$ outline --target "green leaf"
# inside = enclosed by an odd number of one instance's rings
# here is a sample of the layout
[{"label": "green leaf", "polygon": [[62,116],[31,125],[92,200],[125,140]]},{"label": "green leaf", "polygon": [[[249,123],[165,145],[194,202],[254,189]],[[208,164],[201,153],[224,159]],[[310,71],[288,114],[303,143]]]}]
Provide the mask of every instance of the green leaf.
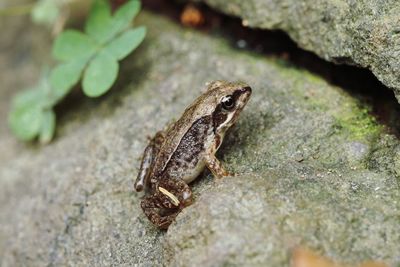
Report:
[{"label": "green leaf", "polygon": [[90,13],[85,26],[85,32],[94,39],[100,43],[104,43],[107,40],[112,36],[112,26],[111,9],[108,1],[104,0],[94,0]]},{"label": "green leaf", "polygon": [[114,33],[116,34],[128,27],[133,19],[138,13],[140,11],[141,5],[140,1],[134,0],[130,0],[116,11],[113,17],[113,23]]},{"label": "green leaf", "polygon": [[55,132],[56,118],[55,114],[53,110],[45,110],[47,111],[43,111],[41,124],[39,136],[39,141],[43,144],[49,143],[53,137]]},{"label": "green leaf", "polygon": [[53,102],[58,102],[58,100],[65,96],[69,91],[79,80],[81,76],[83,70],[89,58],[84,58],[82,59],[71,62],[64,63],[59,65],[52,70],[50,74],[50,81],[52,88],[52,92],[55,98]]},{"label": "green leaf", "polygon": [[32,20],[36,23],[47,24],[52,24],[55,22],[59,15],[59,7],[56,1],[54,0],[39,0],[35,5],[31,13]]},{"label": "green leaf", "polygon": [[44,95],[43,89],[42,91],[40,86],[35,88],[32,88],[21,92],[16,95],[13,100],[13,104],[12,105],[14,109],[16,109],[27,106],[39,104],[43,99]]},{"label": "green leaf", "polygon": [[[143,40],[146,34],[146,27],[140,27],[133,29],[129,29],[131,22],[140,10],[140,0],[129,0],[112,15],[109,0],[93,0],[93,5],[85,27],[85,33],[74,30],[67,30],[60,34],[54,42],[52,53],[55,59],[63,62],[56,66],[50,73],[46,73],[36,87],[17,95],[13,101],[11,111],[8,118],[11,129],[18,138],[24,140],[31,140],[38,136],[41,143],[47,143],[52,139],[55,132],[56,118],[53,108],[70,90],[79,80],[83,73],[82,87],[85,94],[90,97],[97,97],[107,92],[116,80],[119,68],[118,61],[133,51]],[[38,4],[32,13],[32,17],[48,21],[54,21],[59,14],[59,3],[52,0],[38,0]]]},{"label": "green leaf", "polygon": [[83,79],[83,90],[86,95],[90,97],[97,97],[107,92],[112,85],[115,81],[117,76],[119,66],[117,60],[111,55],[105,51],[101,51],[89,64],[89,65],[85,71]]},{"label": "green leaf", "polygon": [[75,59],[84,57],[88,57],[94,54],[97,47],[93,40],[92,40],[86,35],[78,31],[74,30],[66,30],[59,35],[56,39],[53,46],[53,56],[58,60],[63,61],[67,61]]},{"label": "green leaf", "polygon": [[142,26],[135,29],[131,29],[124,32],[119,36],[108,44],[105,49],[111,54],[119,60],[123,59],[125,57],[129,54],[135,49],[136,49],[143,40],[146,34],[146,28]]},{"label": "green leaf", "polygon": [[42,114],[40,105],[28,105],[24,106],[21,106],[17,108],[13,109],[9,115],[9,124],[12,131],[19,139],[27,141],[32,139],[36,137],[40,129],[42,118],[41,119]]},{"label": "green leaf", "polygon": [[129,1],[118,9],[112,18],[111,14],[111,10],[108,1],[102,0],[95,0],[91,11],[89,17],[85,26],[85,32],[88,34],[101,44],[105,43],[111,39],[120,32],[128,27],[134,17],[136,16],[140,9],[140,1],[134,0]]}]

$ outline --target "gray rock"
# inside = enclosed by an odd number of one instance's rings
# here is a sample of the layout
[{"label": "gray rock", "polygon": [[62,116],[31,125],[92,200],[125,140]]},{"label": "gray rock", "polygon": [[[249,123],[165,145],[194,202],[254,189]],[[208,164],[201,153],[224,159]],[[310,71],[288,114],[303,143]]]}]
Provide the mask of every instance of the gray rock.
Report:
[{"label": "gray rock", "polygon": [[250,0],[246,1],[238,0],[227,1],[223,0],[194,0],[205,2],[214,8],[231,15],[239,16],[243,21],[243,25],[254,28],[271,29],[279,29],[284,31],[302,48],[313,52],[326,60],[338,63],[344,63],[361,66],[370,69],[381,82],[393,90],[398,100],[400,100],[400,2],[396,0],[381,1],[377,0],[338,0],[334,1],[330,0],[315,1],[311,0],[298,1],[294,0]]},{"label": "gray rock", "polygon": [[[0,164],[0,266],[161,266],[221,266],[225,265],[268,266],[288,266],[291,249],[296,246],[310,247],[322,254],[344,262],[357,262],[369,259],[381,259],[392,265],[400,263],[400,193],[399,184],[400,148],[398,138],[387,134],[367,111],[370,107],[351,97],[344,91],[307,72],[267,58],[233,49],[224,40],[185,30],[160,17],[142,11],[138,24],[148,25],[149,33],[145,41],[135,53],[123,62],[119,79],[111,92],[101,99],[71,98],[60,107],[56,141],[45,147],[18,144],[6,130],[0,132],[3,147]],[[133,181],[147,137],[181,114],[185,107],[198,95],[205,82],[216,79],[244,80],[253,86],[253,96],[236,126],[227,137],[218,155],[226,167],[239,175],[216,181],[207,173],[192,185],[196,198],[195,203],[180,214],[167,232],[158,231],[146,219],[139,207],[140,195],[133,192]],[[12,87],[2,87],[2,103],[9,103]],[[1,77],[18,73],[9,57],[9,71],[0,73]],[[33,69],[32,59],[28,56],[20,59]],[[22,78],[14,74],[12,82],[16,83]]]}]

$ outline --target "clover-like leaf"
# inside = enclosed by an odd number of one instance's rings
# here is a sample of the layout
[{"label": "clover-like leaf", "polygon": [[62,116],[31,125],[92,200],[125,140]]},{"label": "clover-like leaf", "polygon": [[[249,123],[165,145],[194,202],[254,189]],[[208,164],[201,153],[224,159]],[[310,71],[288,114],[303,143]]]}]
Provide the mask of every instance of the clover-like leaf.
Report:
[{"label": "clover-like leaf", "polygon": [[13,100],[12,104],[12,108],[15,109],[20,108],[26,106],[34,105],[36,103],[40,103],[43,97],[43,90],[39,87],[35,87],[21,92],[16,95]]},{"label": "clover-like leaf", "polygon": [[84,73],[83,82],[83,90],[86,95],[90,97],[97,97],[105,93],[112,85],[116,79],[119,67],[116,59],[106,51],[102,51],[90,62],[87,68]]},{"label": "clover-like leaf", "polygon": [[129,54],[136,48],[137,48],[144,38],[146,34],[146,28],[142,26],[135,29],[128,30],[124,32],[119,36],[108,44],[105,49],[111,54],[119,60],[123,59],[125,57]]},{"label": "clover-like leaf", "polygon": [[59,99],[66,95],[69,91],[79,80],[82,72],[86,64],[87,64],[88,58],[83,58],[70,62],[64,63],[59,65],[53,69],[50,75],[50,80],[53,90],[56,99]]},{"label": "clover-like leaf", "polygon": [[114,16],[111,16],[111,10],[108,1],[104,0],[95,0],[95,2],[92,9],[88,20],[85,26],[85,32],[91,36],[100,43],[104,43],[108,41],[114,37],[123,30],[127,28],[140,9],[140,1],[135,0],[131,0],[126,3],[122,6],[115,12]]},{"label": "clover-like leaf", "polygon": [[12,131],[19,139],[28,141],[36,137],[40,129],[41,121],[41,109],[40,105],[36,104],[37,105],[31,105],[27,103],[26,105],[19,106],[12,109],[9,115],[9,124]]},{"label": "clover-like leaf", "polygon": [[[46,143],[51,140],[55,132],[56,116],[52,109],[70,90],[79,80],[83,74],[82,88],[85,94],[90,97],[97,97],[108,91],[116,79],[119,67],[118,61],[125,57],[142,42],[146,33],[146,27],[139,27],[135,29],[128,29],[129,25],[140,9],[140,2],[136,0],[129,0],[112,15],[110,6],[107,0],[93,0],[94,4],[86,24],[84,33],[74,30],[66,30],[57,37],[54,43],[52,52],[55,59],[62,62],[49,73],[45,75],[36,87],[19,94],[14,99],[9,117],[10,128],[19,139],[26,140],[31,140],[39,136],[39,142]],[[52,8],[52,0],[41,0],[40,4],[48,3],[48,8]]]},{"label": "clover-like leaf", "polygon": [[51,109],[55,103],[52,88],[49,82],[48,70],[45,68],[41,79],[35,87],[18,93],[13,99],[11,111],[8,117],[9,126],[14,134],[21,140],[28,141],[33,139],[39,135],[41,143],[49,142],[54,134],[55,122],[55,114]]},{"label": "clover-like leaf", "polygon": [[35,5],[31,13],[32,20],[37,23],[47,24],[51,24],[55,22],[60,13],[59,8],[59,4],[57,1],[53,0],[39,0]]},{"label": "clover-like leaf", "polygon": [[42,119],[39,132],[39,141],[43,144],[50,142],[54,135],[55,131],[56,120],[56,116],[53,110],[44,110],[42,114],[41,119]]},{"label": "clover-like leaf", "polygon": [[100,43],[104,42],[110,38],[112,34],[112,27],[111,9],[108,1],[104,0],[94,0],[94,3],[90,12],[89,17],[86,23],[85,28],[85,32],[90,36]]},{"label": "clover-like leaf", "polygon": [[125,29],[128,27],[133,19],[138,13],[140,11],[141,5],[140,1],[134,0],[130,0],[118,9],[115,13],[112,20],[113,20],[113,29],[115,34],[116,34]]},{"label": "clover-like leaf", "polygon": [[30,89],[21,92],[17,94],[14,98],[12,102],[12,106],[11,111],[8,118],[10,127],[12,131],[19,139],[24,140],[30,140],[34,138],[38,133],[40,128],[41,112],[42,108],[47,105],[47,95],[49,91],[46,72],[44,72],[42,77],[36,86]]},{"label": "clover-like leaf", "polygon": [[88,57],[94,54],[96,50],[96,45],[94,41],[86,35],[78,31],[74,30],[66,30],[57,37],[54,44],[53,49],[53,57],[61,61],[66,61],[84,57]]}]

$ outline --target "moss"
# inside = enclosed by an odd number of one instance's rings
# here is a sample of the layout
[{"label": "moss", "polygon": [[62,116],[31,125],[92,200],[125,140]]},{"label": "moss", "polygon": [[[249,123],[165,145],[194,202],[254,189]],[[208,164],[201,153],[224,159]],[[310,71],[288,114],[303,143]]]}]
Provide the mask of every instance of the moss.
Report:
[{"label": "moss", "polygon": [[[285,70],[284,74],[296,79],[293,85],[293,92],[295,97],[302,98],[303,101],[297,101],[305,103],[308,109],[323,111],[337,120],[338,134],[348,135],[348,138],[352,140],[365,141],[370,138],[375,138],[383,130],[383,126],[379,124],[371,112],[372,107],[361,100],[355,98],[341,88],[331,86],[325,81],[309,72],[290,68]],[[312,87],[304,88],[305,78],[309,83],[315,85]]]},{"label": "moss", "polygon": [[368,138],[373,138],[377,137],[382,130],[382,126],[378,124],[376,120],[371,114],[370,108],[366,106],[361,107],[356,105],[350,108],[350,111],[345,112],[336,114],[335,118],[337,119],[338,126],[343,130],[348,132],[350,138],[354,140],[364,140]]}]

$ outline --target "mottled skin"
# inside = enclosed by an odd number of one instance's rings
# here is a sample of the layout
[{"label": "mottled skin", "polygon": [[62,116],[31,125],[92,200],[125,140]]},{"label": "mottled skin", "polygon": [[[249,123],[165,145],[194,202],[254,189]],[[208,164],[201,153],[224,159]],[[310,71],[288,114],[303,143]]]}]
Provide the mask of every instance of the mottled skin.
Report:
[{"label": "mottled skin", "polygon": [[247,84],[240,82],[215,81],[207,85],[207,91],[200,96],[186,109],[181,118],[165,130],[157,133],[145,149],[139,173],[135,185],[136,192],[146,189],[146,195],[141,203],[142,209],[151,222],[160,228],[165,229],[170,225],[181,210],[192,203],[192,193],[188,184],[196,178],[206,166],[217,178],[230,175],[223,167],[215,155],[222,142],[226,132],[236,121],[240,113],[246,104],[251,94],[251,89]]}]

